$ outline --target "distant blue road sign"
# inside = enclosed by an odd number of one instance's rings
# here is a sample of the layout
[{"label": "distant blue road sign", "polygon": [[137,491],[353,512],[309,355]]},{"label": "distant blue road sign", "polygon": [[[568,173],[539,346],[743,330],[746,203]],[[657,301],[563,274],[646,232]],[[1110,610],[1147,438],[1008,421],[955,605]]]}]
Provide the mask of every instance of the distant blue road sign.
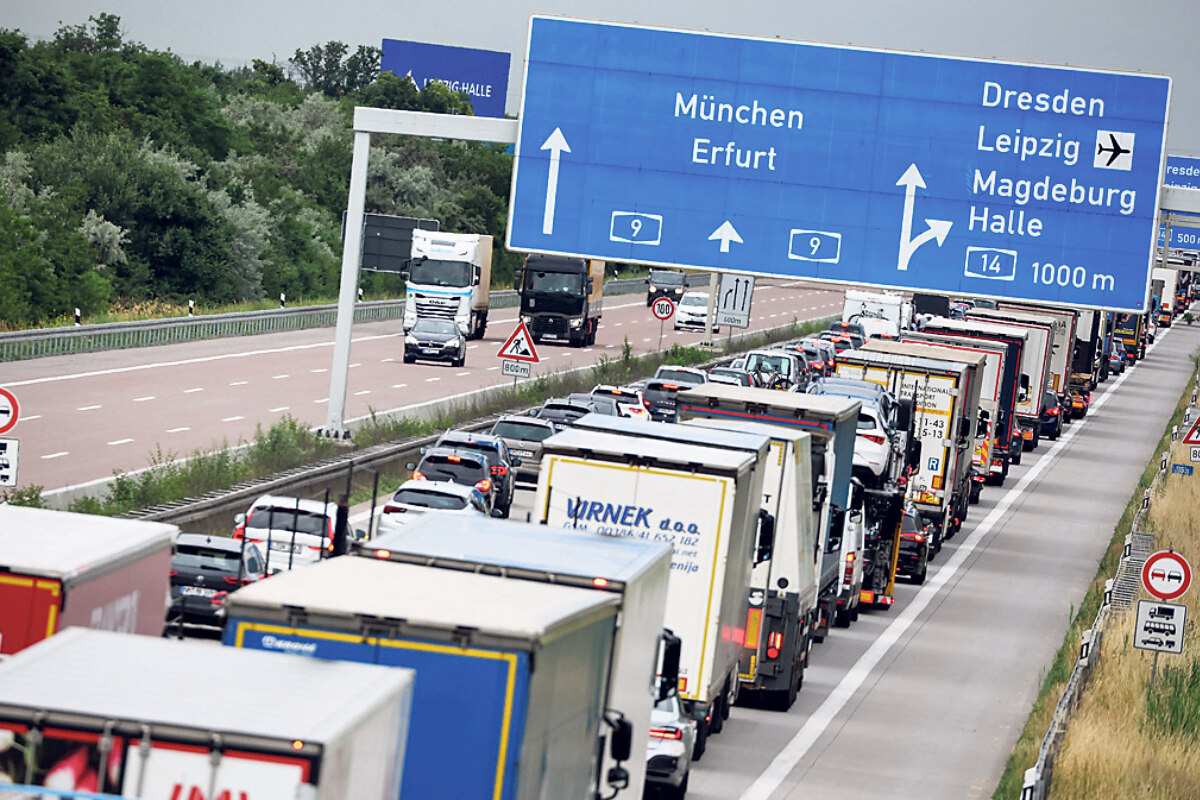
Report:
[{"label": "distant blue road sign", "polygon": [[1155,237],[1170,78],[879,51],[535,17],[531,24],[508,233],[509,248],[635,262],[1137,311],[1143,310]]},{"label": "distant blue road sign", "polygon": [[[1171,233],[1171,243],[1170,247],[1175,249],[1194,250],[1200,249],[1200,229],[1172,225]],[[1158,246],[1162,246],[1165,235],[1165,227],[1160,226],[1158,240]]]},{"label": "distant blue road sign", "polygon": [[469,95],[476,116],[504,117],[511,57],[510,53],[388,39],[382,39],[381,71],[390,71],[399,76],[409,75],[420,90],[430,81],[439,80],[447,84],[452,91],[462,91]]},{"label": "distant blue road sign", "polygon": [[1190,188],[1200,188],[1200,158],[1182,156],[1168,155],[1163,183],[1169,185]]},{"label": "distant blue road sign", "polygon": [[1194,471],[1193,467],[1189,465],[1177,464],[1172,464],[1172,473],[1188,476],[1192,476]]}]

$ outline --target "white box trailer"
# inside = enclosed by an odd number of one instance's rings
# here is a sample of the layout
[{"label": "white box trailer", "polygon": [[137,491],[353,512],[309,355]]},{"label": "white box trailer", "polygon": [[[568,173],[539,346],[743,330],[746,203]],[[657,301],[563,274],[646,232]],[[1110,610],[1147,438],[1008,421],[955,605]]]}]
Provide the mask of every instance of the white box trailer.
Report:
[{"label": "white box trailer", "polygon": [[860,324],[868,338],[894,338],[912,322],[911,305],[907,303],[902,295],[891,292],[873,292],[847,288],[844,295],[844,305],[841,321]]},{"label": "white box trailer", "polygon": [[1048,389],[1052,390],[1051,363],[1057,321],[1024,312],[986,309],[972,309],[967,314],[967,320],[977,320],[1022,329],[1027,332],[1027,341],[1022,360],[1022,374],[1028,377],[1028,384],[1022,387],[1026,390],[1018,399],[1016,416],[1023,441],[1023,450],[1034,450],[1040,441],[1040,417],[1044,394]]},{"label": "white box trailer", "polygon": [[749,606],[738,672],[742,692],[761,693],[769,706],[786,712],[801,686],[818,614],[815,567],[811,555],[814,551],[813,518],[809,496],[811,485],[811,457],[808,435],[799,431],[747,421],[691,419],[678,424],[645,422],[599,414],[588,414],[573,423],[575,429],[593,430],[648,439],[700,445],[751,453],[763,467],[761,513],[771,520],[773,533],[770,549],[756,549],[748,600]]},{"label": "white box trailer", "polygon": [[770,557],[755,564],[751,575],[750,598],[742,660],[738,671],[743,693],[760,694],[769,708],[786,712],[800,690],[820,615],[817,578],[815,529],[819,514],[813,511],[812,496],[811,435],[794,429],[746,420],[691,418],[680,423],[680,427],[696,426],[706,428],[712,433],[735,431],[769,436],[771,443],[763,484],[763,509],[776,520]]},{"label": "white box trailer", "polygon": [[737,667],[740,648],[735,633],[746,619],[751,562],[761,498],[762,473],[757,456],[748,453],[663,441],[647,440],[596,431],[569,429],[545,439],[534,510],[534,520],[554,527],[582,529],[605,535],[669,542],[674,548],[664,624],[682,640],[678,690],[686,708],[697,721],[700,753],[709,732],[719,733],[738,689]]},{"label": "white box trailer", "polygon": [[18,783],[95,791],[145,800],[181,800],[185,798],[253,798],[259,800],[393,800],[400,788],[414,681],[413,671],[219,647],[214,645],[72,627],[0,663],[0,729],[15,737],[10,753],[23,753],[14,776]]},{"label": "white box trailer", "polygon": [[623,800],[641,798],[646,775],[645,753],[652,709],[660,696],[656,680],[672,549],[667,543],[603,536],[589,532],[554,529],[520,522],[452,515],[424,514],[401,530],[355,544],[355,555],[381,560],[499,576],[508,579],[569,586],[611,594],[620,598],[618,625],[613,646],[611,678],[604,706],[607,714],[619,714],[630,722],[634,752],[629,760],[620,765],[611,757],[611,746],[603,745],[604,762],[595,778],[598,796],[609,796],[614,788],[603,784],[611,768],[620,766],[628,774],[628,787],[615,795]]},{"label": "white box trailer", "polygon": [[[228,595],[224,643],[231,647],[282,652],[313,658],[411,668],[416,674],[400,799],[485,797],[504,800],[538,797],[590,798],[602,727],[619,598],[595,591],[341,556],[257,582]],[[300,691],[305,700],[314,692],[292,685],[292,703]]]},{"label": "white box trailer", "polygon": [[998,300],[996,310],[1021,312],[1051,319],[1058,323],[1054,328],[1054,338],[1052,346],[1050,364],[1050,379],[1055,392],[1067,392],[1073,365],[1078,323],[1078,312],[1074,309],[1039,305],[1032,303],[1004,300]]}]

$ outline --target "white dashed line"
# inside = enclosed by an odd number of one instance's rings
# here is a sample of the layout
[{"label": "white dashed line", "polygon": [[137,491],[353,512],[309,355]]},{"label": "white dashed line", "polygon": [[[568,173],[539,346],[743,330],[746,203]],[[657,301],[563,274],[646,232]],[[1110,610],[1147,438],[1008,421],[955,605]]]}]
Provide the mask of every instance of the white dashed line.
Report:
[{"label": "white dashed line", "polygon": [[478,348],[480,346],[478,345],[468,345],[466,349],[471,350]]},{"label": "white dashed line", "polygon": [[310,372],[315,374],[324,373],[328,371],[326,368],[317,368],[319,369],[314,369],[310,370]]},{"label": "white dashed line", "polygon": [[269,413],[278,413],[289,410],[289,406],[283,406],[285,407],[280,407],[269,409]]},{"label": "white dashed line", "polygon": [[388,357],[390,358],[385,358],[380,361],[383,363],[388,363],[393,362],[396,360],[394,358]]},{"label": "white dashed line", "polygon": [[408,384],[396,384],[391,386],[391,388],[395,389],[399,389],[406,388]]},{"label": "white dashed line", "polygon": [[425,379],[425,382],[434,382],[439,381],[442,379],[439,377],[433,377]]},{"label": "white dashed line", "polygon": [[191,427],[178,427],[167,430],[167,433],[176,433],[189,431]]},{"label": "white dashed line", "polygon": [[90,405],[88,406],[80,407],[75,410],[79,411],[87,411],[94,410],[102,408],[102,405]]},{"label": "white dashed line", "polygon": [[327,403],[329,402],[329,398],[321,398],[323,399],[318,399],[313,402],[316,404],[322,404]]},{"label": "white dashed line", "polygon": [[371,390],[362,390],[354,393],[355,396],[361,396],[366,395],[371,393]]},{"label": "white dashed line", "polygon": [[183,393],[193,393],[200,392],[204,391],[203,387],[197,387],[191,388],[183,391]]},{"label": "white dashed line", "polygon": [[471,374],[469,371],[463,371],[465,372],[456,373],[456,377],[458,377],[467,376]]},{"label": "white dashed line", "polygon": [[276,380],[289,378],[291,376],[288,374],[279,374],[281,375],[276,375],[272,378]]},{"label": "white dashed line", "polygon": [[157,398],[154,396],[145,396],[143,397],[133,398],[133,402],[137,403],[138,402],[142,402],[151,401]]},{"label": "white dashed line", "polygon": [[488,366],[487,371],[493,371],[501,369],[501,367],[497,366],[492,366],[494,367],[489,367]]},{"label": "white dashed line", "polygon": [[232,417],[223,418],[221,421],[226,423],[231,422],[243,420],[245,416],[230,416]]},{"label": "white dashed line", "polygon": [[115,446],[130,443],[135,440],[131,438],[118,439],[120,440],[111,441],[107,443],[110,446]]},{"label": "white dashed line", "polygon": [[357,363],[352,363],[348,366],[351,368],[361,367],[361,362]]},{"label": "white dashed line", "polygon": [[26,422],[37,419],[41,419],[42,415],[31,415],[27,416],[22,416],[21,419],[22,421]]},{"label": "white dashed line", "polygon": [[61,451],[58,452],[41,456],[42,459],[52,459],[64,456],[69,455],[69,451]]},{"label": "white dashed line", "polygon": [[250,382],[244,380],[240,381],[231,382],[227,385],[232,386],[239,386],[246,385]]}]

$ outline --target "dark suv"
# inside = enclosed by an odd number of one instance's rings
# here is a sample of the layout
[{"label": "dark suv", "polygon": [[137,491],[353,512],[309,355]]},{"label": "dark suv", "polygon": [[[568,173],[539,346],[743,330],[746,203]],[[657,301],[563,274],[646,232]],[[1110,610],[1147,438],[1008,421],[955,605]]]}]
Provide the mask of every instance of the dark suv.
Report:
[{"label": "dark suv", "polygon": [[167,611],[167,622],[221,625],[220,606],[213,603],[213,598],[263,578],[264,558],[256,543],[222,536],[183,533],[178,535],[171,561],[170,582],[170,604]]},{"label": "dark suv", "polygon": [[495,486],[495,494],[494,507],[500,511],[503,517],[508,517],[515,493],[515,468],[521,465],[521,459],[511,453],[505,441],[502,437],[488,433],[477,433],[459,430],[447,430],[433,446],[443,448],[452,448],[457,451],[467,451],[481,454],[486,457],[491,478]]},{"label": "dark suv", "polygon": [[646,305],[650,306],[658,297],[666,297],[677,303],[686,290],[686,275],[680,272],[665,270],[651,270],[648,280],[648,288]]},{"label": "dark suv", "polygon": [[487,501],[489,513],[500,508],[497,482],[493,480],[487,457],[484,453],[459,450],[448,447],[433,447],[426,449],[419,463],[408,465],[412,472],[412,478],[416,480],[447,481],[467,486],[473,486],[483,494]]}]

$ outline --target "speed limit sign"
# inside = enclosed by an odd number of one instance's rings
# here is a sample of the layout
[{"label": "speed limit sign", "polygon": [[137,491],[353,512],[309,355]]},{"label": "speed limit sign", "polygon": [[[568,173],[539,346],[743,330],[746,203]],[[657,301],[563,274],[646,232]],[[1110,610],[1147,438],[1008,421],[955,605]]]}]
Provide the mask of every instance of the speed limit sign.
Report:
[{"label": "speed limit sign", "polygon": [[675,314],[675,303],[669,298],[662,297],[654,299],[651,308],[654,317],[662,322],[669,319]]}]

